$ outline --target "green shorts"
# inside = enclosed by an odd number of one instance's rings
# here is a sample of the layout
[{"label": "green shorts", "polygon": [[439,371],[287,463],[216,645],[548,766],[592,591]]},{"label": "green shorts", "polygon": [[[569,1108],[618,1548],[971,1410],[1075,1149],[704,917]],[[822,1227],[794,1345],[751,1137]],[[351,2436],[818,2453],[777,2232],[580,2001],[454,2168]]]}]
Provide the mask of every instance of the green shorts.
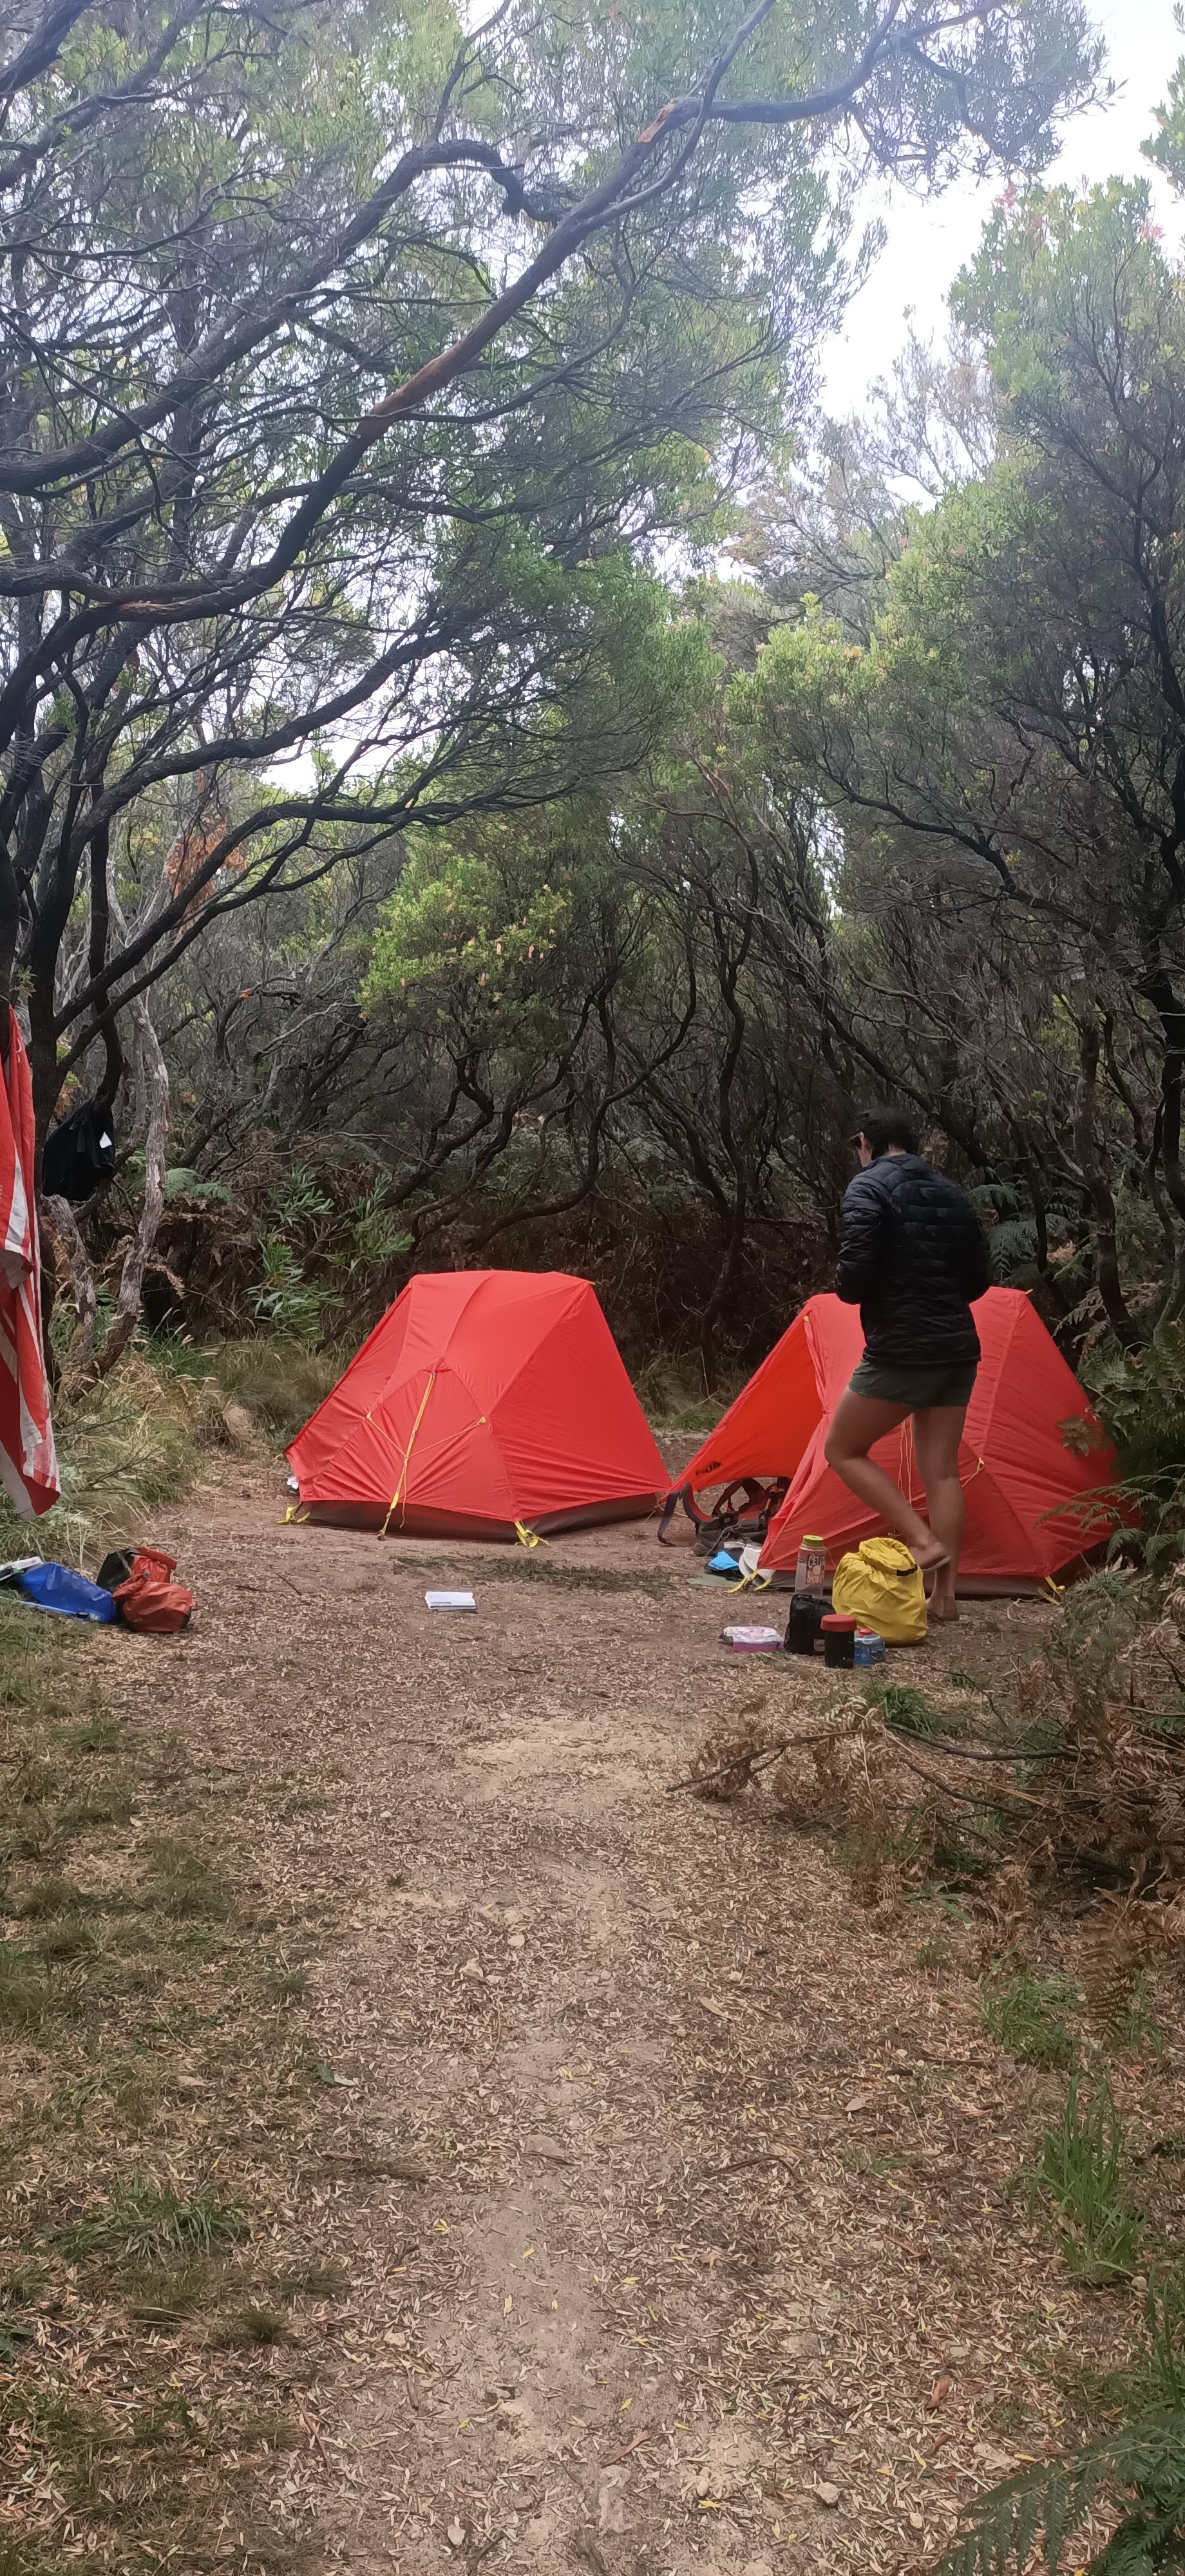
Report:
[{"label": "green shorts", "polygon": [[912,1413],[937,1408],[965,1407],[970,1399],[977,1372],[978,1361],[949,1362],[929,1367],[916,1367],[879,1362],[864,1355],[849,1382],[849,1390],[857,1395],[895,1404]]}]

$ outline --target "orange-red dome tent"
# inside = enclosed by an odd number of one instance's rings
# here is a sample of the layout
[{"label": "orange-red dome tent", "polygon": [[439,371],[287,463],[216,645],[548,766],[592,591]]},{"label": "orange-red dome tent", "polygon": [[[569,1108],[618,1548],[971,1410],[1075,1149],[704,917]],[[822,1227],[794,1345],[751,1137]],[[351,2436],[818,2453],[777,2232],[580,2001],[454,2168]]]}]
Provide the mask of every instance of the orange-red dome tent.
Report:
[{"label": "orange-red dome tent", "polygon": [[591,1283],[567,1274],[486,1270],[418,1275],[409,1282],[287,1451],[303,1506],[314,1519],[396,1532],[493,1538],[645,1515],[662,1499],[668,1477]]},{"label": "orange-red dome tent", "polygon": [[[959,1585],[1029,1588],[1062,1570],[1110,1534],[1116,1515],[1106,1490],[1116,1473],[1116,1460],[1081,1387],[1024,1293],[993,1287],[973,1308],[983,1354],[968,1412],[959,1465],[968,1511]],[[825,1539],[829,1565],[883,1526],[829,1469],[823,1455],[828,1423],[863,1349],[858,1310],[825,1293],[809,1301],[693,1458],[681,1483],[687,1495],[746,1479],[792,1479],[772,1522],[760,1556],[763,1570],[792,1571],[803,1535]],[[921,1509],[925,1507],[908,1421],[875,1446],[872,1455]],[[1084,1455],[1067,1447],[1060,1426],[1080,1422],[1091,1444]]]}]

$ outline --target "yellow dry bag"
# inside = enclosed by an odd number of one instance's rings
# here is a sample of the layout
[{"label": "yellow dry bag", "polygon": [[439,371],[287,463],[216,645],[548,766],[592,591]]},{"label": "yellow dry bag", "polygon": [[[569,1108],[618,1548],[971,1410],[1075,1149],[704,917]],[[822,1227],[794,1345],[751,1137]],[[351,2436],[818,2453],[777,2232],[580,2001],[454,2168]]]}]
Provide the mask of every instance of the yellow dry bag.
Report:
[{"label": "yellow dry bag", "polygon": [[888,1644],[906,1645],[924,1641],[928,1632],[923,1576],[909,1550],[899,1538],[883,1537],[863,1541],[857,1551],[843,1555],[834,1576],[832,1598],[834,1611],[856,1616],[861,1625],[877,1631]]}]

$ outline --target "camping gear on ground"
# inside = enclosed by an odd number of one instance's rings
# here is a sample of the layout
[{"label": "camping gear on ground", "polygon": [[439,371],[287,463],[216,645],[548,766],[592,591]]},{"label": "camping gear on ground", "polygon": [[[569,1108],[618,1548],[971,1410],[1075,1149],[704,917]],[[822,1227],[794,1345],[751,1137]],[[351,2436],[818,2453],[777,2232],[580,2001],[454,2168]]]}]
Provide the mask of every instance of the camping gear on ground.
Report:
[{"label": "camping gear on ground", "polygon": [[110,1595],[122,1620],[130,1627],[152,1634],[175,1634],[187,1624],[194,1606],[194,1595],[185,1587],[171,1580],[177,1561],[160,1550],[139,1547],[135,1553],[130,1574]]},{"label": "camping gear on ground", "polygon": [[28,1556],[12,1559],[0,1564],[0,1588],[17,1588],[20,1576],[28,1569],[44,1561],[37,1557]]},{"label": "camping gear on ground", "polygon": [[427,1590],[425,1594],[426,1605],[432,1611],[445,1611],[476,1612],[476,1602],[474,1593],[470,1591]]},{"label": "camping gear on ground", "polygon": [[18,1580],[18,1589],[22,1597],[36,1607],[56,1615],[106,1624],[114,1622],[117,1613],[111,1593],[74,1570],[55,1562],[39,1561],[25,1568]]},{"label": "camping gear on ground", "polygon": [[15,1013],[7,1009],[7,1058],[0,1057],[0,1482],[19,1515],[26,1520],[49,1509],[60,1497],[42,1339],[40,1297],[40,1255],[35,1205],[35,1125],[29,1065]]},{"label": "camping gear on ground", "polygon": [[94,1579],[99,1585],[112,1592],[130,1577],[137,1551],[130,1547],[108,1551],[102,1562]]},{"label": "camping gear on ground", "polygon": [[833,1669],[851,1669],[854,1665],[857,1622],[856,1617],[835,1613],[824,1614],[821,1623],[825,1665]]},{"label": "camping gear on ground", "polygon": [[795,1593],[822,1593],[826,1584],[826,1544],[818,1535],[804,1535],[799,1545],[795,1570]]},{"label": "camping gear on ground", "polygon": [[785,1497],[789,1479],[735,1478],[717,1498],[710,1510],[701,1510],[687,1486],[667,1492],[658,1531],[659,1542],[669,1543],[668,1533],[676,1510],[680,1505],[696,1526],[695,1553],[709,1557],[718,1546],[764,1541],[771,1521]]},{"label": "camping gear on ground", "polygon": [[720,1631],[721,1640],[729,1645],[734,1651],[757,1652],[767,1652],[781,1649],[783,1642],[780,1631],[772,1627],[753,1625],[729,1625]]},{"label": "camping gear on ground", "polygon": [[568,1274],[485,1270],[421,1274],[410,1281],[287,1452],[301,1491],[296,1516],[395,1533],[531,1540],[537,1533],[647,1515],[666,1489],[666,1471],[592,1286]]},{"label": "camping gear on ground", "polygon": [[[1081,1388],[1023,1291],[992,1288],[972,1308],[983,1354],[968,1410],[959,1463],[968,1516],[959,1577],[959,1591],[1038,1591],[1046,1578],[1062,1574],[1109,1536],[1118,1516],[1116,1459]],[[685,1470],[684,1487],[694,1517],[713,1489],[745,1477],[784,1475],[792,1480],[763,1547],[761,1568],[793,1573],[804,1533],[822,1533],[830,1564],[882,1526],[827,1465],[824,1454],[827,1427],[863,1349],[858,1314],[829,1294],[811,1298]],[[872,1453],[913,1503],[925,1510],[908,1419],[874,1446]],[[1062,1436],[1070,1422],[1082,1446],[1071,1450]]]},{"label": "camping gear on ground", "polygon": [[872,1629],[857,1627],[854,1648],[854,1664],[858,1667],[871,1667],[885,1661],[886,1655],[885,1641],[878,1632]]},{"label": "camping gear on ground", "polygon": [[822,1621],[825,1614],[824,1600],[821,1595],[807,1592],[796,1592],[791,1601],[785,1640],[786,1651],[809,1656],[822,1651]]},{"label": "camping gear on ground", "polygon": [[843,1556],[833,1578],[832,1600],[835,1611],[850,1614],[853,1637],[857,1624],[874,1629],[887,1644],[904,1645],[923,1642],[927,1634],[927,1615],[923,1575],[903,1541],[888,1536],[864,1540],[856,1551]]},{"label": "camping gear on ground", "polygon": [[50,1131],[44,1143],[42,1162],[42,1188],[47,1195],[58,1195],[75,1204],[87,1200],[98,1186],[113,1177],[116,1160],[114,1129],[110,1107],[97,1102],[85,1102],[73,1110]]},{"label": "camping gear on ground", "polygon": [[707,1570],[710,1574],[738,1578],[740,1570],[740,1560],[739,1555],[729,1553],[725,1548],[718,1548],[708,1561]]}]

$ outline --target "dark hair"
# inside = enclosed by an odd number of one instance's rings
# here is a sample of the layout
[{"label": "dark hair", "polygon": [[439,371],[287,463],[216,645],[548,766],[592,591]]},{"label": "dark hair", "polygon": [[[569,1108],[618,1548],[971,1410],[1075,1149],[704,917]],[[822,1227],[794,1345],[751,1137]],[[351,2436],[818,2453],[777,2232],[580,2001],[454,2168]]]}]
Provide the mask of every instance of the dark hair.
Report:
[{"label": "dark hair", "polygon": [[863,1134],[872,1150],[873,1160],[877,1159],[890,1147],[899,1147],[910,1153],[917,1152],[917,1133],[908,1111],[892,1106],[882,1106],[869,1109],[861,1113],[857,1132]]}]

